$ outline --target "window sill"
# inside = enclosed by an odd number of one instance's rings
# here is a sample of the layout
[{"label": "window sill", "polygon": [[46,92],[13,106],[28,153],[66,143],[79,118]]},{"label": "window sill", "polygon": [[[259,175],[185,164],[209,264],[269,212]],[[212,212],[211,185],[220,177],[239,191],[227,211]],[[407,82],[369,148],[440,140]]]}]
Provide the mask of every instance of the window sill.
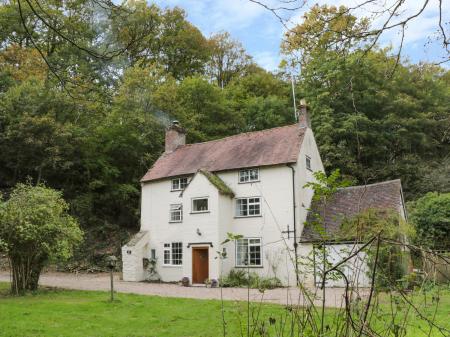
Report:
[{"label": "window sill", "polygon": [[255,180],[253,181],[246,181],[244,182],[238,181],[238,184],[246,184],[257,183],[261,181],[259,180]]},{"label": "window sill", "polygon": [[235,219],[242,219],[249,218],[262,217],[262,215],[250,215],[248,216],[234,216]]},{"label": "window sill", "polygon": [[210,213],[209,209],[208,211],[202,211],[190,212],[190,214],[197,214]]},{"label": "window sill", "polygon": [[310,168],[305,168],[309,171],[312,172],[314,171]]},{"label": "window sill", "polygon": [[181,268],[184,266],[182,265],[167,265],[163,264],[162,267],[167,268]]},{"label": "window sill", "polygon": [[235,268],[243,268],[248,269],[246,268],[255,269],[260,269],[264,268],[262,265],[260,266],[235,266]]},{"label": "window sill", "polygon": [[184,190],[182,189],[177,189],[173,190],[170,190],[170,192],[180,192]]},{"label": "window sill", "polygon": [[182,223],[182,221],[169,221],[169,224]]}]

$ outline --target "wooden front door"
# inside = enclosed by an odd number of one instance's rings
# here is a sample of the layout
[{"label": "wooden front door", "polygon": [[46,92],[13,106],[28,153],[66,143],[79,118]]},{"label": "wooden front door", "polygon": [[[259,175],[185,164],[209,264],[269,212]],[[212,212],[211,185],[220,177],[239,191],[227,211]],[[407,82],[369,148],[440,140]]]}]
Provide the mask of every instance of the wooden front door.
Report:
[{"label": "wooden front door", "polygon": [[209,251],[208,247],[192,247],[192,259],[193,263],[192,268],[192,283],[204,283],[209,277]]}]

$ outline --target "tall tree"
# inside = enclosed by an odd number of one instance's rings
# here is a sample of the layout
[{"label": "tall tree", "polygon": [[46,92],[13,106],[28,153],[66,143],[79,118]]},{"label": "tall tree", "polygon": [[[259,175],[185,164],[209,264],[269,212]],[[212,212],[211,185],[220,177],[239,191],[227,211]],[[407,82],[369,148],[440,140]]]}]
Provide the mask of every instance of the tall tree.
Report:
[{"label": "tall tree", "polygon": [[209,40],[211,53],[207,71],[211,79],[216,82],[219,87],[224,87],[234,78],[245,75],[253,62],[251,57],[246,52],[241,43],[231,38],[230,34],[226,32],[214,34]]},{"label": "tall tree", "polygon": [[[357,178],[361,184],[376,180],[401,177],[408,197],[422,193],[418,187],[423,177],[416,168],[418,163],[431,162],[438,156],[443,156],[449,151],[448,130],[450,119],[447,101],[449,100],[448,79],[448,72],[439,67],[427,65],[411,65],[405,62],[399,62],[395,56],[389,56],[389,49],[373,49],[367,52],[364,46],[364,40],[356,41],[350,45],[340,42],[341,33],[334,35],[336,30],[357,32],[363,30],[367,22],[363,19],[357,20],[351,16],[345,8],[340,8],[342,24],[333,29],[323,24],[328,21],[329,12],[335,14],[336,8],[315,7],[312,12],[305,15],[305,21],[294,29],[298,34],[288,35],[288,42],[282,46],[287,53],[296,51],[305,56],[301,59],[302,69],[299,90],[300,95],[307,98],[312,112],[312,121],[326,169],[341,168],[343,173]],[[311,31],[310,27],[319,40],[309,38]],[[319,35],[320,29],[323,29],[330,34]]]},{"label": "tall tree", "polygon": [[154,4],[149,5],[144,1],[130,1],[124,5],[127,11],[123,11],[112,17],[112,24],[113,34],[121,49],[126,50],[127,58],[131,65],[138,63],[145,66],[153,63],[157,63],[164,67],[168,73],[177,79],[181,79],[185,77],[203,73],[205,64],[208,60],[209,54],[208,43],[199,30],[187,21],[185,12],[179,8],[168,9],[162,10]]}]

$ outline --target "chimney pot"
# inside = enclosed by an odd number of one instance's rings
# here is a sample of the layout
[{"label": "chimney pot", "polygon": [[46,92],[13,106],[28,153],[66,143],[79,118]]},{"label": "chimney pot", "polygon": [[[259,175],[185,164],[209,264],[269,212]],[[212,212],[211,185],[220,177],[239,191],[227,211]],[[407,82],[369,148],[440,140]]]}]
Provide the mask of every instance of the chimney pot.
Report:
[{"label": "chimney pot", "polygon": [[166,130],[165,139],[165,151],[166,153],[173,152],[176,148],[180,146],[185,145],[186,141],[186,132],[180,125],[179,121],[175,120],[173,120],[171,126]]}]

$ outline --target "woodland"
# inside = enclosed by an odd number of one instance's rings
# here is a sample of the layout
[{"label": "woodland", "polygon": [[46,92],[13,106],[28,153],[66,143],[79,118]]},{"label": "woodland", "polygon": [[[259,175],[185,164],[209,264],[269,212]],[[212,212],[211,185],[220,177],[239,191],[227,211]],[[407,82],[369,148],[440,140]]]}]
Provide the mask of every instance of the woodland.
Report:
[{"label": "woodland", "polygon": [[[55,1],[0,1],[0,188],[5,197],[19,183],[42,184],[62,192],[70,213],[79,223],[86,237],[68,268],[83,268],[101,261],[106,254],[114,253],[139,227],[140,179],[164,150],[164,133],[171,120],[177,119],[187,131],[187,143],[206,141],[236,134],[296,123],[291,83],[295,86],[296,103],[305,98],[311,117],[312,126],[327,173],[337,169],[356,185],[401,178],[405,198],[413,209],[427,195],[428,200],[450,191],[450,73],[444,65],[426,63],[414,64],[392,52],[392,48],[369,44],[363,33],[371,25],[370,20],[353,16],[343,7],[315,6],[306,14],[303,21],[287,33],[280,46],[283,59],[277,71],[270,72],[258,66],[239,41],[226,32],[205,36],[189,20],[181,8],[161,8],[143,1],[130,1],[118,6],[111,2],[83,0]],[[302,69],[292,78],[291,67]],[[448,237],[448,229],[444,229],[443,237]],[[342,39],[343,33],[352,38]]]}]

